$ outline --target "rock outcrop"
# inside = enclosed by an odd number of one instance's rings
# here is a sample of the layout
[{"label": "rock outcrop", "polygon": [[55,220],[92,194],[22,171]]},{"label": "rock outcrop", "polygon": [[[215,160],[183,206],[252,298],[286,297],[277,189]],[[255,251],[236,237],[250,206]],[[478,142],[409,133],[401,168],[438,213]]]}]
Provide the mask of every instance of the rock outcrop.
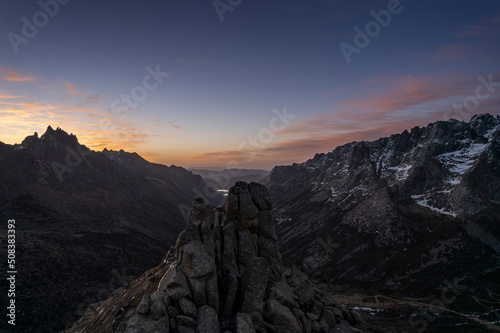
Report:
[{"label": "rock outcrop", "polygon": [[390,295],[394,297],[431,297],[441,290],[442,281],[468,277],[471,281],[471,288],[480,290],[478,280],[485,288],[500,289],[500,283],[493,288],[488,275],[497,276],[500,272],[498,259],[491,263],[488,258],[497,258],[500,252],[483,240],[475,230],[481,230],[479,234],[500,237],[500,116],[476,115],[468,122],[453,120],[432,123],[425,127],[419,127],[370,142],[353,142],[338,147],[326,154],[318,154],[304,163],[275,167],[271,172],[267,185],[274,200],[274,211],[284,264],[290,266],[299,266],[314,280],[358,293]]},{"label": "rock outcrop", "polygon": [[304,274],[297,270],[284,268],[281,260],[274,222],[271,212],[272,204],[266,187],[256,183],[237,182],[229,191],[224,209],[218,208],[214,209],[200,199],[195,199],[191,217],[192,223],[179,235],[175,246],[170,249],[163,263],[130,283],[126,289],[116,291],[112,297],[90,308],[70,332],[118,332],[122,333],[165,332],[298,332],[362,332],[354,327],[359,320],[359,315],[333,303],[333,296],[312,285]]}]

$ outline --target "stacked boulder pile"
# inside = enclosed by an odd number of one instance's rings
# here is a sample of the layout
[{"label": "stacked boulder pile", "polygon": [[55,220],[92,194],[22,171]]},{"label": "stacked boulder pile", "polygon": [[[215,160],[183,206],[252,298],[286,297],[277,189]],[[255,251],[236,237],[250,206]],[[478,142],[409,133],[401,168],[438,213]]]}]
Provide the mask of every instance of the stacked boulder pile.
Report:
[{"label": "stacked boulder pile", "polygon": [[[143,292],[139,302],[138,291],[134,295],[136,306],[130,300],[114,312],[112,322],[103,319],[107,326],[101,328],[106,332],[134,333],[157,332],[199,332],[208,333],[231,332],[319,332],[362,332],[354,327],[361,319],[356,313],[334,304],[333,296],[313,286],[304,274],[294,269],[283,269],[274,222],[271,213],[271,199],[266,187],[256,183],[237,182],[228,192],[224,209],[209,207],[201,198],[195,199],[191,217],[192,223],[179,235],[175,246],[170,249],[162,266],[161,275],[149,270],[147,285],[139,289]],[[78,328],[85,327],[85,323],[99,321],[95,318],[91,320],[82,320],[73,327],[72,331],[79,332]],[[118,297],[127,290],[122,290],[113,296]],[[156,287],[152,290],[151,283]],[[100,314],[94,311],[96,317]]]}]

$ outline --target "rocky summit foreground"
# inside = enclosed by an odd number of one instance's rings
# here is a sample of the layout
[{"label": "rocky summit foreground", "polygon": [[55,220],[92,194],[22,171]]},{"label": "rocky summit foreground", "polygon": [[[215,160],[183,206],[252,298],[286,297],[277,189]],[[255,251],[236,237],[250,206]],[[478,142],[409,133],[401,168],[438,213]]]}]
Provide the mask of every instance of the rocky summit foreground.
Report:
[{"label": "rocky summit foreground", "polygon": [[333,296],[315,287],[301,272],[283,267],[273,218],[271,214],[272,205],[267,188],[256,183],[237,182],[229,191],[224,208],[220,207],[213,209],[201,199],[195,199],[191,217],[192,223],[178,236],[176,245],[171,248],[162,264],[148,271],[133,281],[124,289],[117,290],[109,299],[91,306],[80,320],[68,332],[112,332],[129,333],[164,332],[362,332],[355,325],[360,325],[359,315],[333,303]]}]

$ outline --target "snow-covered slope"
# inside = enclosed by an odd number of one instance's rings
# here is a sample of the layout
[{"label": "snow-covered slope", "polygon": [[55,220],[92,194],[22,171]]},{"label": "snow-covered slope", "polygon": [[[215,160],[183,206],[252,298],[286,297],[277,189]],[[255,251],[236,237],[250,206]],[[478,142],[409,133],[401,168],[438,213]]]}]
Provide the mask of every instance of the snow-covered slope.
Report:
[{"label": "snow-covered slope", "polygon": [[[417,274],[432,274],[445,262],[453,266],[452,273],[458,259],[474,258],[476,273],[488,271],[491,264],[477,259],[488,253],[499,256],[494,249],[470,233],[466,223],[472,223],[485,233],[497,234],[500,228],[500,118],[486,114],[474,116],[468,123],[452,120],[433,123],[371,142],[354,142],[341,146],[326,154],[317,154],[305,163],[274,167],[267,182],[275,200],[277,224],[284,261],[290,265],[297,265],[317,278],[331,283],[376,282],[385,288],[396,289],[413,285],[409,281],[418,281]],[[449,238],[457,238],[456,242],[449,242]]]},{"label": "snow-covered slope", "polygon": [[485,193],[485,198],[478,199],[477,195],[463,196],[464,192],[472,191],[488,191],[487,187],[479,190],[472,181],[478,172],[483,172],[485,166],[489,168],[488,174],[482,176],[498,185],[498,166],[500,139],[500,118],[489,115],[477,115],[468,123],[453,120],[433,123],[423,128],[416,127],[411,130],[372,142],[355,142],[339,147],[327,154],[318,154],[312,159],[306,162],[289,166],[276,167],[270,177],[270,184],[287,189],[298,183],[306,187],[315,194],[310,200],[314,202],[320,202],[335,208],[346,209],[354,202],[372,196],[376,193],[381,182],[392,188],[399,188],[400,194],[413,199],[415,203],[441,213],[461,218],[489,207],[490,202],[499,203],[498,192]]}]

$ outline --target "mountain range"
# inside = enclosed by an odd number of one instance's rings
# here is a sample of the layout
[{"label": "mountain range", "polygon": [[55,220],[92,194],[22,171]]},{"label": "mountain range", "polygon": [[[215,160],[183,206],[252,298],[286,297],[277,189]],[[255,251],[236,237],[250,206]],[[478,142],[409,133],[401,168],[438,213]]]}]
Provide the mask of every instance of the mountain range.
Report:
[{"label": "mountain range", "polygon": [[[266,182],[274,198],[278,234],[285,264],[302,268],[311,278],[328,285],[340,294],[384,295],[407,301],[431,302],[452,284],[461,286],[460,297],[447,307],[488,322],[499,322],[500,316],[490,311],[500,308],[500,204],[500,118],[486,114],[474,116],[468,123],[454,120],[436,122],[371,142],[353,142],[339,147],[328,153],[318,154],[304,163],[274,167]],[[466,332],[474,332],[473,322],[459,315],[455,322]],[[431,324],[417,314],[413,321],[415,329]]]},{"label": "mountain range", "polygon": [[[335,148],[332,152],[317,154],[307,162],[275,167],[269,172],[248,170],[240,174],[252,180],[259,179],[270,190],[280,254],[284,265],[301,272],[321,289],[334,293],[336,301],[362,312],[366,329],[371,332],[422,332],[426,330],[444,332],[481,332],[500,324],[500,116],[475,115],[469,122],[453,120],[436,122],[371,142],[354,142]],[[78,143],[76,136],[49,126],[44,134],[28,136],[20,145],[0,144],[0,216],[3,220],[16,219],[16,244],[18,256],[19,319],[20,329],[27,332],[49,332],[69,328],[91,303],[105,301],[116,288],[127,286],[131,280],[161,263],[181,231],[192,223],[192,201],[215,183],[218,189],[227,189],[237,177],[231,178],[223,184],[216,183],[223,175],[199,171],[202,177],[181,167],[150,163],[137,154],[111,150],[93,151]],[[215,207],[223,202],[223,196],[211,196],[205,201]],[[0,285],[4,291],[8,284],[4,279]]]},{"label": "mountain range", "polygon": [[[95,152],[78,143],[76,136],[49,126],[42,136],[35,134],[27,137],[21,144],[11,145],[0,143],[0,219],[16,219],[17,287],[18,321],[17,328],[24,331],[49,332],[69,327],[89,305],[106,298],[111,292],[158,263],[190,218],[183,213],[183,206],[190,207],[197,192],[203,192],[206,185],[202,178],[181,167],[150,163],[135,153],[106,150]],[[7,285],[7,281],[2,279],[2,291]],[[2,238],[2,245],[8,241]]]}]

